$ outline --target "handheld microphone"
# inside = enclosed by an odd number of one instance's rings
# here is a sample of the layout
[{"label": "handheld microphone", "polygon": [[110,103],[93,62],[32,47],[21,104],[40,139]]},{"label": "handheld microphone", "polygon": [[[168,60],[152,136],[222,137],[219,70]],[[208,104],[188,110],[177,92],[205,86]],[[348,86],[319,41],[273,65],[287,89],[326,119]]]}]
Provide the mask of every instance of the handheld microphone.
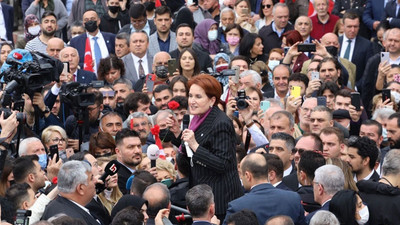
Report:
[{"label": "handheld microphone", "polygon": [[[185,114],[183,117],[182,124],[182,130],[188,129],[190,121],[190,116],[189,114]],[[182,140],[182,147],[183,145],[182,150],[184,146],[185,150],[186,148],[186,153],[188,157],[192,157],[193,156],[193,152],[190,148],[187,142],[183,142]]]},{"label": "handheld microphone", "polygon": [[119,169],[119,165],[116,160],[111,160],[106,166],[103,174],[99,179],[103,181],[105,183],[103,184],[97,183],[96,186],[96,193],[98,194],[102,192],[105,188],[106,178],[109,176],[115,175],[118,171]]},{"label": "handheld microphone", "polygon": [[151,161],[151,168],[156,167],[156,161],[158,157],[159,159],[159,147],[157,145],[153,144],[152,144],[148,146],[147,151],[147,155],[148,157]]}]

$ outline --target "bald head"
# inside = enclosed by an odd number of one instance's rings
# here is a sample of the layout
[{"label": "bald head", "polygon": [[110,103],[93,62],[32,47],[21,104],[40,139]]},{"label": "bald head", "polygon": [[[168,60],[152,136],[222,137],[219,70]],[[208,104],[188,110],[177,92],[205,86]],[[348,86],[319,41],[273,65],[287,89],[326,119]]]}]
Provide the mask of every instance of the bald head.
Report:
[{"label": "bald head", "polygon": [[155,72],[155,68],[156,66],[160,66],[162,65],[167,67],[168,65],[168,60],[172,59],[171,58],[171,55],[170,57],[169,53],[161,51],[155,54],[153,60],[153,67],[152,65],[153,72]]},{"label": "bald head", "polygon": [[73,73],[76,71],[79,61],[79,57],[78,52],[75,48],[71,47],[66,47],[60,51],[59,56],[60,61],[65,62],[69,62],[69,65],[71,73]]},{"label": "bald head", "polygon": [[60,51],[64,48],[64,43],[62,39],[56,37],[52,37],[48,42],[46,50],[48,55],[55,58],[59,59],[59,55]]},{"label": "bald head", "polygon": [[247,155],[241,162],[241,167],[242,173],[249,172],[252,174],[255,179],[261,179],[265,178],[265,180],[268,176],[267,169],[267,163],[265,157],[261,154],[255,153],[254,153]]},{"label": "bald head", "polygon": [[337,35],[333,33],[326,33],[326,34],[322,36],[321,40],[321,44],[326,47],[329,46],[334,46],[338,48],[339,48],[340,44],[339,46],[339,39]]},{"label": "bald head", "polygon": [[159,210],[170,207],[170,194],[168,189],[167,186],[161,183],[155,183],[147,187],[143,194],[143,198],[148,201],[148,212],[149,216],[154,218],[157,214]]}]

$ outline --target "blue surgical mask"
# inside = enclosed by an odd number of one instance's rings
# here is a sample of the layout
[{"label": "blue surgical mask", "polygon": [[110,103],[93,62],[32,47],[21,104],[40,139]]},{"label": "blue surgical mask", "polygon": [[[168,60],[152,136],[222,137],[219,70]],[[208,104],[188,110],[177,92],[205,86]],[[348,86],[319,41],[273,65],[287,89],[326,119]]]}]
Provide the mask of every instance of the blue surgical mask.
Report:
[{"label": "blue surgical mask", "polygon": [[208,38],[210,42],[217,40],[218,35],[218,31],[216,30],[212,30],[208,31]]},{"label": "blue surgical mask", "polygon": [[387,133],[387,129],[383,127],[382,130],[383,141],[388,141]]},{"label": "blue surgical mask", "polygon": [[268,67],[269,67],[271,71],[278,65],[280,64],[280,61],[278,60],[269,60],[268,63]]},{"label": "blue surgical mask", "polygon": [[47,167],[47,154],[43,153],[45,154],[42,154],[38,155],[39,159],[39,160],[38,162],[43,170]]}]

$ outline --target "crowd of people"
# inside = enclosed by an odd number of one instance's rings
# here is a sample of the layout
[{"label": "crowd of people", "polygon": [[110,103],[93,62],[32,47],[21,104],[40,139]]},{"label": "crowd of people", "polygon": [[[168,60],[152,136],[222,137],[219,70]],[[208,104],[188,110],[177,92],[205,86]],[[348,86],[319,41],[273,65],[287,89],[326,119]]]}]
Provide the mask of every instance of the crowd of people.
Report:
[{"label": "crowd of people", "polygon": [[[25,224],[88,224],[92,225],[149,224],[208,224],[249,225],[400,224],[400,111],[400,0],[231,0],[22,0],[20,5],[0,1],[0,42],[1,90],[0,181],[1,225],[29,219]],[[56,76],[37,89],[26,91],[16,90],[9,71],[24,66],[25,58],[37,60],[36,53],[52,60]],[[23,36],[14,32],[14,11],[23,14]],[[67,92],[81,90],[73,98]],[[30,69],[21,71],[29,77]]]}]

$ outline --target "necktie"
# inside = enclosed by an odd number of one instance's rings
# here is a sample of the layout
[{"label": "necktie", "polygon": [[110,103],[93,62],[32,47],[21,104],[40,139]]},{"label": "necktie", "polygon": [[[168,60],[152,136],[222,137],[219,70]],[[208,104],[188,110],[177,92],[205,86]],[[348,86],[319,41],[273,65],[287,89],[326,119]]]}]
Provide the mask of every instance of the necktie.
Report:
[{"label": "necktie", "polygon": [[139,78],[141,78],[145,76],[145,74],[144,69],[142,65],[142,61],[140,58],[138,62],[139,62]]},{"label": "necktie", "polygon": [[97,68],[98,67],[100,62],[101,56],[101,51],[99,45],[97,41],[98,37],[93,37],[94,43],[94,52],[96,64]]},{"label": "necktie", "polygon": [[350,53],[351,45],[352,40],[349,39],[348,41],[347,39],[348,45],[345,52],[344,57],[345,58],[349,60]]}]

